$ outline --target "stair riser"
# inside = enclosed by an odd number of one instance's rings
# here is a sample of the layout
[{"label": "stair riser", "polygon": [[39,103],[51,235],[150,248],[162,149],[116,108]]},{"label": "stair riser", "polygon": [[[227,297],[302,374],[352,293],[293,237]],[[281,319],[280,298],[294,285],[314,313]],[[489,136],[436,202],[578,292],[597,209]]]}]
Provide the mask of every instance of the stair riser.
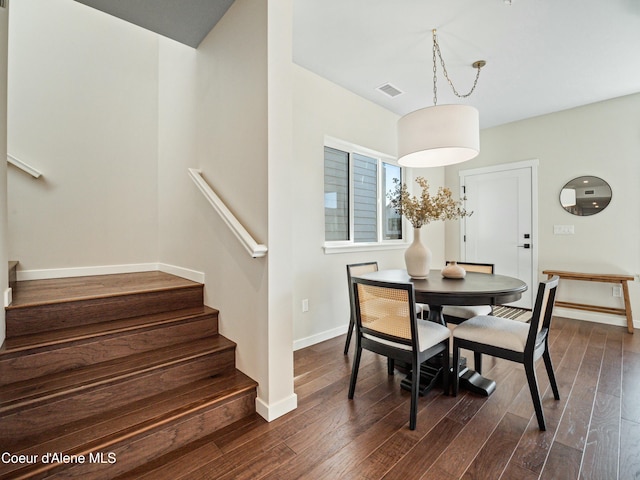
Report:
[{"label": "stair riser", "polygon": [[217,333],[217,314],[208,314],[199,318],[166,326],[162,325],[157,328],[115,334],[92,341],[77,342],[74,344],[62,345],[28,354],[13,355],[12,358],[5,358],[0,360],[0,386],[52,373],[102,362],[171,345],[194,340]]},{"label": "stair riser", "polygon": [[188,415],[178,421],[156,427],[124,442],[106,446],[93,452],[103,452],[106,461],[109,453],[115,454],[116,462],[111,464],[87,463],[83,464],[54,466],[48,465],[49,470],[23,477],[16,470],[9,478],[40,478],[109,480],[157,457],[188,444],[255,412],[255,402],[256,394],[254,389],[222,404],[217,404]]},{"label": "stair riser", "polygon": [[6,313],[7,337],[10,337],[115,320],[188,308],[194,308],[203,305],[203,285],[197,285],[192,287],[169,290],[126,295],[95,299],[83,300],[38,306],[8,309]]},{"label": "stair riser", "polygon": [[[0,479],[53,478],[111,479],[124,473],[149,472],[168,459],[192,450],[192,442],[209,445],[216,431],[249,415],[255,415],[256,382],[235,369],[235,343],[218,334],[218,312],[203,305],[203,285],[159,272],[137,273],[24,282],[19,282],[14,304],[6,310],[7,341],[0,351],[0,451],[24,454],[62,453],[85,456],[88,463],[55,465],[38,462],[34,465],[0,463]],[[89,463],[89,453],[103,453],[105,461],[116,459],[115,463]]]},{"label": "stair riser", "polygon": [[214,375],[235,367],[235,351],[230,349],[150,372],[135,375],[127,379],[123,379],[82,392],[76,392],[60,398],[56,400],[52,399],[41,404],[18,408],[15,413],[8,411],[0,419],[0,444],[8,448],[19,443],[25,438],[61,425],[100,414],[102,412],[184,385],[201,378]]}]

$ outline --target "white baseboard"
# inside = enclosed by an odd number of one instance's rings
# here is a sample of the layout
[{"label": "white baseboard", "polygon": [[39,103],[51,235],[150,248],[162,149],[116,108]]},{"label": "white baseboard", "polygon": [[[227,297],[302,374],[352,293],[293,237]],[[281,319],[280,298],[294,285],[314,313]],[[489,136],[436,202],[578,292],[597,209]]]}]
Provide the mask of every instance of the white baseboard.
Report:
[{"label": "white baseboard", "polygon": [[7,288],[4,293],[4,307],[7,307],[11,305],[12,301],[12,288]]},{"label": "white baseboard", "polygon": [[270,422],[281,416],[294,410],[297,408],[297,395],[294,393],[288,397],[273,404],[268,404],[258,397],[256,399],[256,412],[266,420]]},{"label": "white baseboard", "polygon": [[[627,325],[626,318],[619,315],[610,315],[601,313],[578,310],[559,307],[554,307],[554,315],[556,316],[610,325],[626,327]],[[293,350],[296,351],[336,337],[345,334],[348,326],[344,326],[322,332],[311,336],[293,341]],[[640,321],[634,318],[634,328],[640,329]]]},{"label": "white baseboard", "polygon": [[17,270],[17,280],[19,281],[77,277],[99,275],[153,271],[158,270],[158,263],[146,263],[144,264],[134,264],[112,265],[80,267],[49,269],[27,270]]},{"label": "white baseboard", "polygon": [[204,283],[205,275],[201,272],[176,266],[160,263],[145,263],[141,264],[132,264],[78,267],[54,269],[22,270],[17,271],[17,281],[63,278],[113,274],[142,272],[153,271],[161,271],[185,278],[200,283]]},{"label": "white baseboard", "polygon": [[205,284],[205,273],[177,266],[166,264],[161,263],[157,265],[157,270],[184,278],[195,282]]},{"label": "white baseboard", "polygon": [[[620,315],[611,315],[603,313],[585,311],[560,307],[554,307],[553,314],[555,316],[568,318],[610,325],[627,327],[627,322],[625,317]],[[640,321],[633,319],[634,328],[640,328]]]},{"label": "white baseboard", "polygon": [[294,341],[293,346],[294,351],[331,339],[344,334],[347,332],[348,325],[339,327],[329,330],[307,337],[300,339]]}]

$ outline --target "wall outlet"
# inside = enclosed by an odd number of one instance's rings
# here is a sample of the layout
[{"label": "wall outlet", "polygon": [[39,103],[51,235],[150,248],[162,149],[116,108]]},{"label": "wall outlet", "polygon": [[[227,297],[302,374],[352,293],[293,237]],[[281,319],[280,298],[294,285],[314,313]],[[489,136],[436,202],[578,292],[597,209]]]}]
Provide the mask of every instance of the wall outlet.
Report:
[{"label": "wall outlet", "polygon": [[612,288],[612,293],[613,297],[622,297],[622,285],[614,285]]},{"label": "wall outlet", "polygon": [[309,310],[309,300],[307,299],[303,299],[302,302],[302,312],[308,312]]},{"label": "wall outlet", "polygon": [[575,233],[574,229],[574,225],[554,225],[554,234],[557,235],[570,235]]}]

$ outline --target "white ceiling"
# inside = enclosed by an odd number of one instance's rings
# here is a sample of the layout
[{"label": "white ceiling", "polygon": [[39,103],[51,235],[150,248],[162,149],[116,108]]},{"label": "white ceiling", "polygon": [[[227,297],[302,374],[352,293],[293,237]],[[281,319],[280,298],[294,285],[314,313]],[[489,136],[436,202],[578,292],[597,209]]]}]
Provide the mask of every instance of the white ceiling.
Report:
[{"label": "white ceiling", "polygon": [[[465,103],[475,106],[480,112],[481,126],[485,128],[633,93],[640,92],[640,0],[514,0],[510,6],[502,0],[294,0],[294,62],[400,115],[432,104],[433,75],[431,30],[435,27],[447,69],[458,91],[464,94],[471,87],[476,72],[470,65],[480,59],[487,61],[474,94],[465,100],[454,98],[438,64],[438,104]],[[385,83],[390,83],[406,93],[391,99],[375,89]]]}]

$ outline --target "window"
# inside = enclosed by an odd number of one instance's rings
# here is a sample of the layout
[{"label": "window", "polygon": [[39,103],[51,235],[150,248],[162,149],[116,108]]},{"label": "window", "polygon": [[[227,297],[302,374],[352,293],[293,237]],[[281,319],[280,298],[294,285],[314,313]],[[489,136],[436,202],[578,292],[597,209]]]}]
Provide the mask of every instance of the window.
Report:
[{"label": "window", "polygon": [[348,181],[349,153],[328,147],[325,147],[325,165],[324,169],[325,183],[325,241],[343,241],[349,239],[349,192]]},{"label": "window", "polygon": [[388,204],[387,192],[395,188],[393,179],[401,180],[402,169],[394,163],[394,159],[369,150],[331,139],[325,141],[324,158],[325,242],[335,245],[347,246],[352,245],[378,244],[390,241],[402,240],[402,218]]}]

